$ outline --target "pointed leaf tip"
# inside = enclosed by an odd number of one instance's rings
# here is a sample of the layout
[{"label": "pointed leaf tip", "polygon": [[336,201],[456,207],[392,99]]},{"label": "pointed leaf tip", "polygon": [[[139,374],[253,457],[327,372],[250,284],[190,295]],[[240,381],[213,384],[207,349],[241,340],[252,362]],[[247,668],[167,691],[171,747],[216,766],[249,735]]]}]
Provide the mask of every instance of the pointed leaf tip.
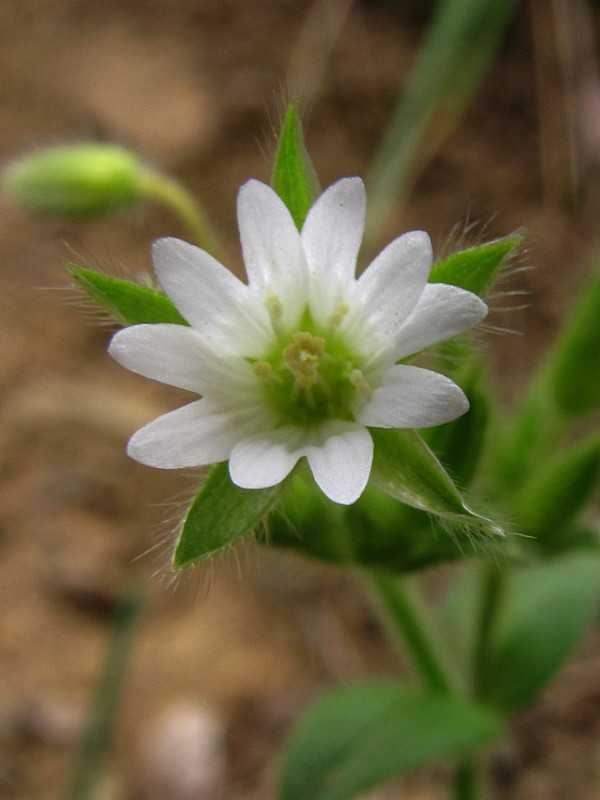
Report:
[{"label": "pointed leaf tip", "polygon": [[65,267],[79,287],[99,306],[120,324],[127,325],[146,323],[173,323],[187,325],[168,297],[158,290],[69,263]]},{"label": "pointed leaf tip", "polygon": [[269,488],[252,490],[242,489],[230,480],[227,462],[222,462],[212,469],[185,516],[172,559],[172,569],[180,569],[207,559],[224,551],[249,532],[262,521],[275,504],[286,485],[284,482]]}]

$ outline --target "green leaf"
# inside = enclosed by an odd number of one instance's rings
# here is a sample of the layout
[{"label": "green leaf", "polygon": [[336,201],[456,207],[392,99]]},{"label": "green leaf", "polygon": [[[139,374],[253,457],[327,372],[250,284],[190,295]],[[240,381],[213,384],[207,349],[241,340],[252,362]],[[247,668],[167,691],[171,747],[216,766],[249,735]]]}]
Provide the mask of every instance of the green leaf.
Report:
[{"label": "green leaf", "polygon": [[519,233],[496,240],[455,253],[435,264],[430,273],[429,282],[451,284],[483,296],[491,285],[499,269],[511,252],[521,244],[522,237]]},{"label": "green leaf", "polygon": [[222,462],[213,468],[188,511],[182,525],[172,560],[173,569],[178,569],[199,562],[226,550],[264,519],[277,501],[285,487],[285,481],[270,488],[254,490],[243,489],[233,484],[229,476],[227,462]]},{"label": "green leaf", "polygon": [[589,437],[573,446],[566,456],[554,460],[548,465],[540,464],[532,480],[524,486],[516,503],[527,533],[537,538],[543,546],[554,543],[561,539],[564,531],[591,499],[600,479],[600,435],[595,433]]},{"label": "green leaf", "polygon": [[531,702],[546,686],[590,627],[596,613],[600,594],[600,552],[584,554],[571,554],[541,565],[523,567],[509,579],[506,596],[507,600],[498,622],[497,632],[489,660],[489,684],[484,699],[500,710],[512,710]]},{"label": "green leaf", "polygon": [[81,288],[105,311],[121,324],[130,325],[142,323],[170,323],[188,325],[167,296],[157,290],[110,276],[72,264],[66,264],[67,270]]},{"label": "green leaf", "polygon": [[599,270],[578,302],[563,328],[550,358],[549,369],[549,384],[552,395],[560,411],[568,416],[575,417],[600,409],[600,272]]},{"label": "green leaf", "polygon": [[398,683],[384,680],[370,680],[334,690],[318,700],[300,721],[290,738],[284,759],[278,800],[344,800],[355,797],[383,782],[441,759],[458,756],[496,740],[503,734],[500,719],[488,710],[457,698],[436,694],[419,693]]},{"label": "green leaf", "polygon": [[318,195],[319,189],[317,177],[305,147],[300,119],[295,104],[290,104],[286,110],[278,142],[271,179],[272,186],[287,206],[298,228],[301,228],[309,209]]},{"label": "green leaf", "polygon": [[374,485],[398,500],[449,522],[458,523],[471,534],[504,535],[502,528],[485,517],[471,510],[466,504],[452,481],[436,457],[417,433],[409,430],[398,430],[370,429],[375,448],[371,479]]}]

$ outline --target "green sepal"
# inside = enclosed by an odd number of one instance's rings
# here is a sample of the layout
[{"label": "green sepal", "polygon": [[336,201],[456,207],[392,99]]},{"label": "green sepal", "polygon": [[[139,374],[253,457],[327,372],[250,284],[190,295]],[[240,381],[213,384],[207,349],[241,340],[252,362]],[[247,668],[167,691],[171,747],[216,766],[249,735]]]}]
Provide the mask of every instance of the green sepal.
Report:
[{"label": "green sepal", "polygon": [[319,185],[312,163],[305,147],[301,122],[296,105],[291,103],[287,108],[283,121],[274,161],[271,179],[272,186],[288,208],[299,230],[302,226],[309,210],[319,193]]},{"label": "green sepal", "polygon": [[566,455],[547,464],[540,464],[532,480],[523,487],[517,499],[517,509],[522,523],[527,534],[536,538],[537,542],[544,548],[558,545],[564,547],[568,547],[568,539],[564,539],[568,531],[568,527],[578,516],[593,496],[600,479],[600,435],[595,433],[572,447]]},{"label": "green sepal", "polygon": [[238,487],[230,480],[227,462],[222,462],[213,468],[206,479],[184,518],[172,558],[172,569],[178,569],[198,563],[224,551],[262,522],[279,498],[285,487],[285,482],[265,489],[248,490]]},{"label": "green sepal", "polygon": [[599,270],[577,303],[562,330],[550,356],[548,385],[552,396],[559,410],[567,416],[576,417],[589,413],[600,408],[600,272]]},{"label": "green sepal", "polygon": [[487,518],[475,512],[468,507],[453,482],[432,451],[415,431],[403,430],[370,429],[375,447],[371,478],[372,483],[387,494],[408,505],[421,510],[450,523],[456,523],[470,534],[504,535],[503,529]]},{"label": "green sepal", "polygon": [[502,711],[512,710],[528,704],[545,688],[590,627],[597,611],[600,594],[600,552],[570,554],[540,565],[523,567],[509,576],[505,604],[500,615],[489,659],[487,672],[489,680],[483,699]]},{"label": "green sepal", "polygon": [[467,290],[483,297],[494,280],[500,268],[507,258],[521,243],[523,237],[519,234],[514,234],[487,243],[454,253],[433,266],[429,278],[429,282],[450,284]]},{"label": "green sepal", "polygon": [[441,694],[422,693],[402,684],[388,680],[368,680],[335,689],[319,699],[303,716],[290,737],[285,751],[278,800],[345,800],[362,795],[379,784],[442,759],[461,756],[476,748],[497,741],[502,735],[501,719],[491,711],[462,699]]},{"label": "green sepal", "polygon": [[329,563],[385,569],[398,574],[412,572],[441,562],[488,553],[492,545],[505,546],[507,541],[498,537],[478,544],[474,542],[467,546],[427,513],[403,504],[372,486],[368,486],[358,500],[350,506],[339,506],[328,501],[316,487],[296,477],[277,508],[269,518],[268,544],[295,549],[307,556]]},{"label": "green sepal", "polygon": [[106,312],[122,325],[131,325],[143,323],[165,323],[188,324],[179,313],[168,297],[158,290],[114,277],[70,263],[65,267],[81,289],[82,289]]}]

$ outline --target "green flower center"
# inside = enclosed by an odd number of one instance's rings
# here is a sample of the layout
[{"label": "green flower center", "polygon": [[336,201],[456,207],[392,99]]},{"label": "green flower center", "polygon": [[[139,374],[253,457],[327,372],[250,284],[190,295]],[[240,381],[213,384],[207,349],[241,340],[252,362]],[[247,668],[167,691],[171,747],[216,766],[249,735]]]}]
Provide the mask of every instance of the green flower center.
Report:
[{"label": "green flower center", "polygon": [[353,409],[361,395],[366,400],[371,392],[361,370],[361,359],[348,345],[338,333],[337,328],[348,310],[346,304],[340,302],[331,316],[326,329],[319,330],[308,311],[304,313],[298,330],[293,333],[284,334],[278,330],[277,322],[281,315],[281,306],[277,298],[269,297],[266,302],[276,336],[274,347],[266,357],[252,362],[254,373],[261,379],[266,401],[278,413],[282,424],[301,424],[310,425],[330,419],[353,420]]}]

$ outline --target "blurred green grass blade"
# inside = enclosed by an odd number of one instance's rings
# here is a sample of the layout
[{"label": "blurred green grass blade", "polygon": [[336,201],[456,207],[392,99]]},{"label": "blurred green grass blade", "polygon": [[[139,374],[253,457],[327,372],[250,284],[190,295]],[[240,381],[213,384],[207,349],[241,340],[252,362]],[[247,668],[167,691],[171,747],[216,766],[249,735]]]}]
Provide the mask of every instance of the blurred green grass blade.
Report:
[{"label": "blurred green grass blade", "polygon": [[272,171],[271,184],[288,208],[298,228],[301,228],[309,209],[319,193],[318,181],[311,161],[304,144],[303,132],[298,110],[295,104],[290,104],[287,109],[283,121]]},{"label": "blurred green grass blade", "polygon": [[88,800],[98,795],[97,786],[111,742],[116,715],[121,698],[126,671],[137,622],[145,604],[145,597],[137,587],[130,587],[121,597],[116,608],[112,635],[106,662],[96,693],[88,725],[80,745],[71,782],[65,796],[65,800]]},{"label": "blurred green grass blade", "polygon": [[554,399],[560,411],[570,417],[577,417],[599,409],[600,405],[600,270],[598,270],[576,304],[561,332],[551,355],[549,365],[549,385]]},{"label": "blurred green grass blade", "polygon": [[499,739],[502,734],[502,722],[494,712],[463,699],[436,693],[419,692],[395,681],[368,680],[333,690],[317,700],[301,719],[289,740],[284,757],[278,800],[347,800],[360,796],[381,783],[439,760],[458,756]]},{"label": "blurred green grass blade", "polygon": [[67,264],[66,268],[77,284],[96,304],[122,325],[131,325],[145,323],[165,323],[188,324],[179,313],[168,297],[158,290],[111,276],[73,264]]},{"label": "blurred green grass blade", "polygon": [[545,462],[555,450],[561,433],[561,427],[554,402],[553,402],[544,379],[536,379],[532,381],[513,423],[497,440],[492,464],[495,484],[509,494],[519,490],[525,480],[536,471],[538,465]]},{"label": "blurred green grass blade", "polygon": [[520,487],[527,475],[535,471],[554,453],[558,443],[574,421],[600,408],[600,271],[598,271],[582,294],[567,318],[547,358],[528,388],[512,425],[506,432],[496,454],[496,480],[508,490]]},{"label": "blurred green grass blade", "polygon": [[595,433],[573,446],[566,456],[549,464],[541,464],[530,482],[525,485],[518,498],[518,511],[528,534],[542,540],[542,546],[545,540],[554,541],[560,537],[562,532],[581,512],[592,498],[600,479],[600,433]]},{"label": "blurred green grass blade", "polygon": [[[401,95],[390,125],[376,157],[368,184],[369,208],[367,235],[369,240],[375,240],[395,198],[406,192],[408,179],[414,176],[416,156],[424,144],[429,156],[433,155],[443,140],[457,123],[477,90],[495,56],[516,4],[516,0],[440,0],[426,34],[412,71]],[[435,116],[435,127],[431,124]]]},{"label": "blurred green grass blade", "polygon": [[178,569],[195,564],[220,553],[229,548],[261,522],[276,502],[286,486],[285,482],[263,489],[250,490],[238,487],[230,480],[227,462],[222,462],[212,469],[185,516],[172,559],[172,568]]},{"label": "blurred green grass blade", "polygon": [[499,269],[513,250],[521,244],[523,238],[519,233],[499,239],[454,253],[433,266],[429,278],[429,282],[436,282],[454,285],[472,292],[483,297],[496,277]]}]

